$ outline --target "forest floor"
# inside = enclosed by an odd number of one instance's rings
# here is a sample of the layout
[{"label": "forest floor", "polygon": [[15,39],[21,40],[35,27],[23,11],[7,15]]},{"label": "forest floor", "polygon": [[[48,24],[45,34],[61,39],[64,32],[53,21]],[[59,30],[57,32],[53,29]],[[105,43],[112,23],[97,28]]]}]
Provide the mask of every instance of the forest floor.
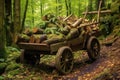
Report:
[{"label": "forest floor", "polygon": [[[7,74],[7,77],[12,78],[9,80],[120,80],[120,37],[118,37],[114,43],[110,45],[101,45],[101,54],[99,58],[96,61],[92,62],[91,62],[86,54],[86,52],[83,52],[82,54],[78,52],[78,54],[76,53],[77,55],[81,55],[75,59],[73,71],[70,73],[66,75],[59,75],[59,74],[55,68],[54,64],[54,60],[53,60],[50,62],[49,62],[51,60],[42,60],[40,61],[44,61],[39,64],[40,65],[34,66],[33,66],[26,64],[22,64],[22,66],[18,75],[17,73],[15,76],[11,76]],[[6,76],[6,73],[4,73],[3,76]],[[48,62],[50,63],[45,64],[46,62]],[[10,79],[5,79],[8,80]]]}]

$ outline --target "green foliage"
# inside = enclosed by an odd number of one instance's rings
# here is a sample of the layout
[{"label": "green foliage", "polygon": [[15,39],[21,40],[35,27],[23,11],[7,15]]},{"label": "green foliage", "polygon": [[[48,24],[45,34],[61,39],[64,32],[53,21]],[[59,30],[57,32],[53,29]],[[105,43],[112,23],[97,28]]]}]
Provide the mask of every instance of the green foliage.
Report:
[{"label": "green foliage", "polygon": [[5,71],[7,72],[15,70],[21,67],[21,65],[14,62],[12,62],[6,67]]},{"label": "green foliage", "polygon": [[7,63],[0,63],[0,74],[3,73],[7,65]]},{"label": "green foliage", "polygon": [[[41,21],[42,16],[48,13],[51,13],[57,16],[66,16],[66,11],[67,13],[65,2],[65,0],[58,0],[58,2],[55,1],[57,0],[29,0],[28,9],[26,18],[25,25],[27,27],[32,28],[36,26],[40,25],[42,20]],[[82,14],[83,10],[84,12],[88,4],[88,0],[79,0],[81,1],[77,0],[70,0],[71,4],[71,10],[72,14],[73,14],[77,16],[82,16],[81,12]],[[22,7],[21,5],[21,14],[23,20],[23,15],[25,8],[25,1],[27,0],[22,0],[21,3]],[[42,9],[42,13],[41,15],[41,11]],[[33,20],[34,18],[34,22],[33,24]],[[55,9],[59,8],[58,9],[58,10]],[[33,3],[30,2],[32,1]],[[33,11],[34,9],[34,13]]]},{"label": "green foliage", "polygon": [[4,80],[4,77],[2,76],[0,76],[0,80]]},{"label": "green foliage", "polygon": [[10,76],[14,76],[20,73],[22,71],[19,69],[14,69],[16,70],[9,71],[8,74]]},{"label": "green foliage", "polygon": [[11,47],[7,47],[7,52],[8,56],[7,57],[6,62],[9,62],[14,61],[14,62],[18,59],[20,55],[20,51],[18,49]]}]

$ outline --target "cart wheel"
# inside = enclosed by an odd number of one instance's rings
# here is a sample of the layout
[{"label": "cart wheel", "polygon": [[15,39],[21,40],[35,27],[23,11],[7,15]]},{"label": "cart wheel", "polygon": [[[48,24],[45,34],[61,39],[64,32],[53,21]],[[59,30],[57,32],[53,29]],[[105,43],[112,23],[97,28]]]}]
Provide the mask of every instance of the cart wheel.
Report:
[{"label": "cart wheel", "polygon": [[39,64],[40,60],[40,55],[38,54],[34,54],[27,50],[26,51],[25,49],[24,54],[23,56],[26,63],[34,65],[37,64]]},{"label": "cart wheel", "polygon": [[73,67],[73,59],[74,59],[72,51],[69,47],[65,46],[66,47],[61,47],[58,51],[56,57],[56,67],[59,72],[63,74],[66,74],[71,72]]},{"label": "cart wheel", "polygon": [[88,55],[90,59],[94,61],[95,60],[100,56],[100,44],[96,37],[93,37],[93,36],[89,38],[87,46]]}]

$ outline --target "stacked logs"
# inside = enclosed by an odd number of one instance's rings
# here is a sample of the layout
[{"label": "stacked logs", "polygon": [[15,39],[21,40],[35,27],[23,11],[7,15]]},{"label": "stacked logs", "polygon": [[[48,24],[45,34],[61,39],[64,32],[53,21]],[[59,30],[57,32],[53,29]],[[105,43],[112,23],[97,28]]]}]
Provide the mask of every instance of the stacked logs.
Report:
[{"label": "stacked logs", "polygon": [[[55,22],[50,22],[48,23],[48,20],[47,23],[47,24],[57,25],[55,26],[54,27],[58,26],[56,27],[59,28],[55,30],[59,30],[54,33],[49,34],[45,33],[46,29],[37,28],[33,28],[32,30],[27,29],[22,33],[24,34],[20,34],[18,37],[18,41],[16,42],[20,42],[35,43],[45,43],[50,44],[60,42],[65,40],[69,40],[73,39],[77,37],[81,34],[81,28],[83,28],[82,30],[85,32],[90,33],[88,32],[92,31],[92,28],[93,26],[96,27],[97,22],[90,22],[89,20],[81,18],[78,19],[78,18],[72,15],[69,16],[65,18],[57,18],[57,21]],[[50,26],[52,27],[49,27],[50,30],[53,26]],[[51,36],[52,34],[52,37],[49,37],[49,35]],[[47,25],[46,27],[48,27]],[[61,37],[58,37],[59,36]]]}]

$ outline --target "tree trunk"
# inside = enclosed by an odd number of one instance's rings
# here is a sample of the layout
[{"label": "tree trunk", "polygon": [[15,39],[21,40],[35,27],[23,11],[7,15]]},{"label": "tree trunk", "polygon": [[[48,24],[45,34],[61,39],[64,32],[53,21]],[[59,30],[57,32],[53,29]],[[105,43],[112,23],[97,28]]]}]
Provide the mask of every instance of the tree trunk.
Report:
[{"label": "tree trunk", "polygon": [[12,4],[11,0],[5,0],[5,14],[6,12],[5,17],[5,27],[7,36],[6,37],[7,45],[11,45],[12,41],[12,35],[13,31],[12,18],[12,7],[11,2]]},{"label": "tree trunk", "polygon": [[31,0],[31,6],[32,14],[32,18],[33,28],[34,26],[34,0]]},{"label": "tree trunk", "polygon": [[20,13],[20,0],[14,0],[14,31],[16,32],[20,32],[21,26]]},{"label": "tree trunk", "polygon": [[67,1],[68,0],[65,0],[66,12],[66,16],[70,15],[69,14],[69,7]]},{"label": "tree trunk", "polygon": [[[93,1],[91,0],[89,0],[88,11],[92,11],[93,10],[92,5]],[[91,20],[92,19],[92,15],[89,15],[89,19]]]},{"label": "tree trunk", "polygon": [[26,0],[25,10],[24,13],[22,23],[22,27],[20,32],[22,32],[24,29],[26,16],[27,11],[28,7],[28,0]]},{"label": "tree trunk", "polygon": [[72,0],[68,0],[69,12],[69,16],[72,12],[71,1]]},{"label": "tree trunk", "polygon": [[43,15],[43,2],[44,1],[40,0],[40,9],[41,19]]},{"label": "tree trunk", "polygon": [[81,6],[80,3],[81,5],[80,1],[81,0],[79,0],[78,5],[78,17],[80,17],[81,11],[80,10]]},{"label": "tree trunk", "polygon": [[56,10],[56,16],[58,16],[58,0],[56,0],[56,5],[57,3]]},{"label": "tree trunk", "polygon": [[[96,6],[95,5],[96,9],[94,10],[98,10],[99,8],[100,0],[96,0],[95,2]],[[105,0],[102,0],[102,2],[101,9],[105,7]]]},{"label": "tree trunk", "polygon": [[6,39],[5,41],[5,35],[4,22],[4,8],[5,0],[0,0],[0,58],[4,58],[5,56],[5,43]]},{"label": "tree trunk", "polygon": [[14,0],[14,27],[13,38],[12,42],[13,40],[13,44],[15,44],[16,43],[17,35],[20,31],[21,29],[21,25],[20,12],[20,0]]}]

